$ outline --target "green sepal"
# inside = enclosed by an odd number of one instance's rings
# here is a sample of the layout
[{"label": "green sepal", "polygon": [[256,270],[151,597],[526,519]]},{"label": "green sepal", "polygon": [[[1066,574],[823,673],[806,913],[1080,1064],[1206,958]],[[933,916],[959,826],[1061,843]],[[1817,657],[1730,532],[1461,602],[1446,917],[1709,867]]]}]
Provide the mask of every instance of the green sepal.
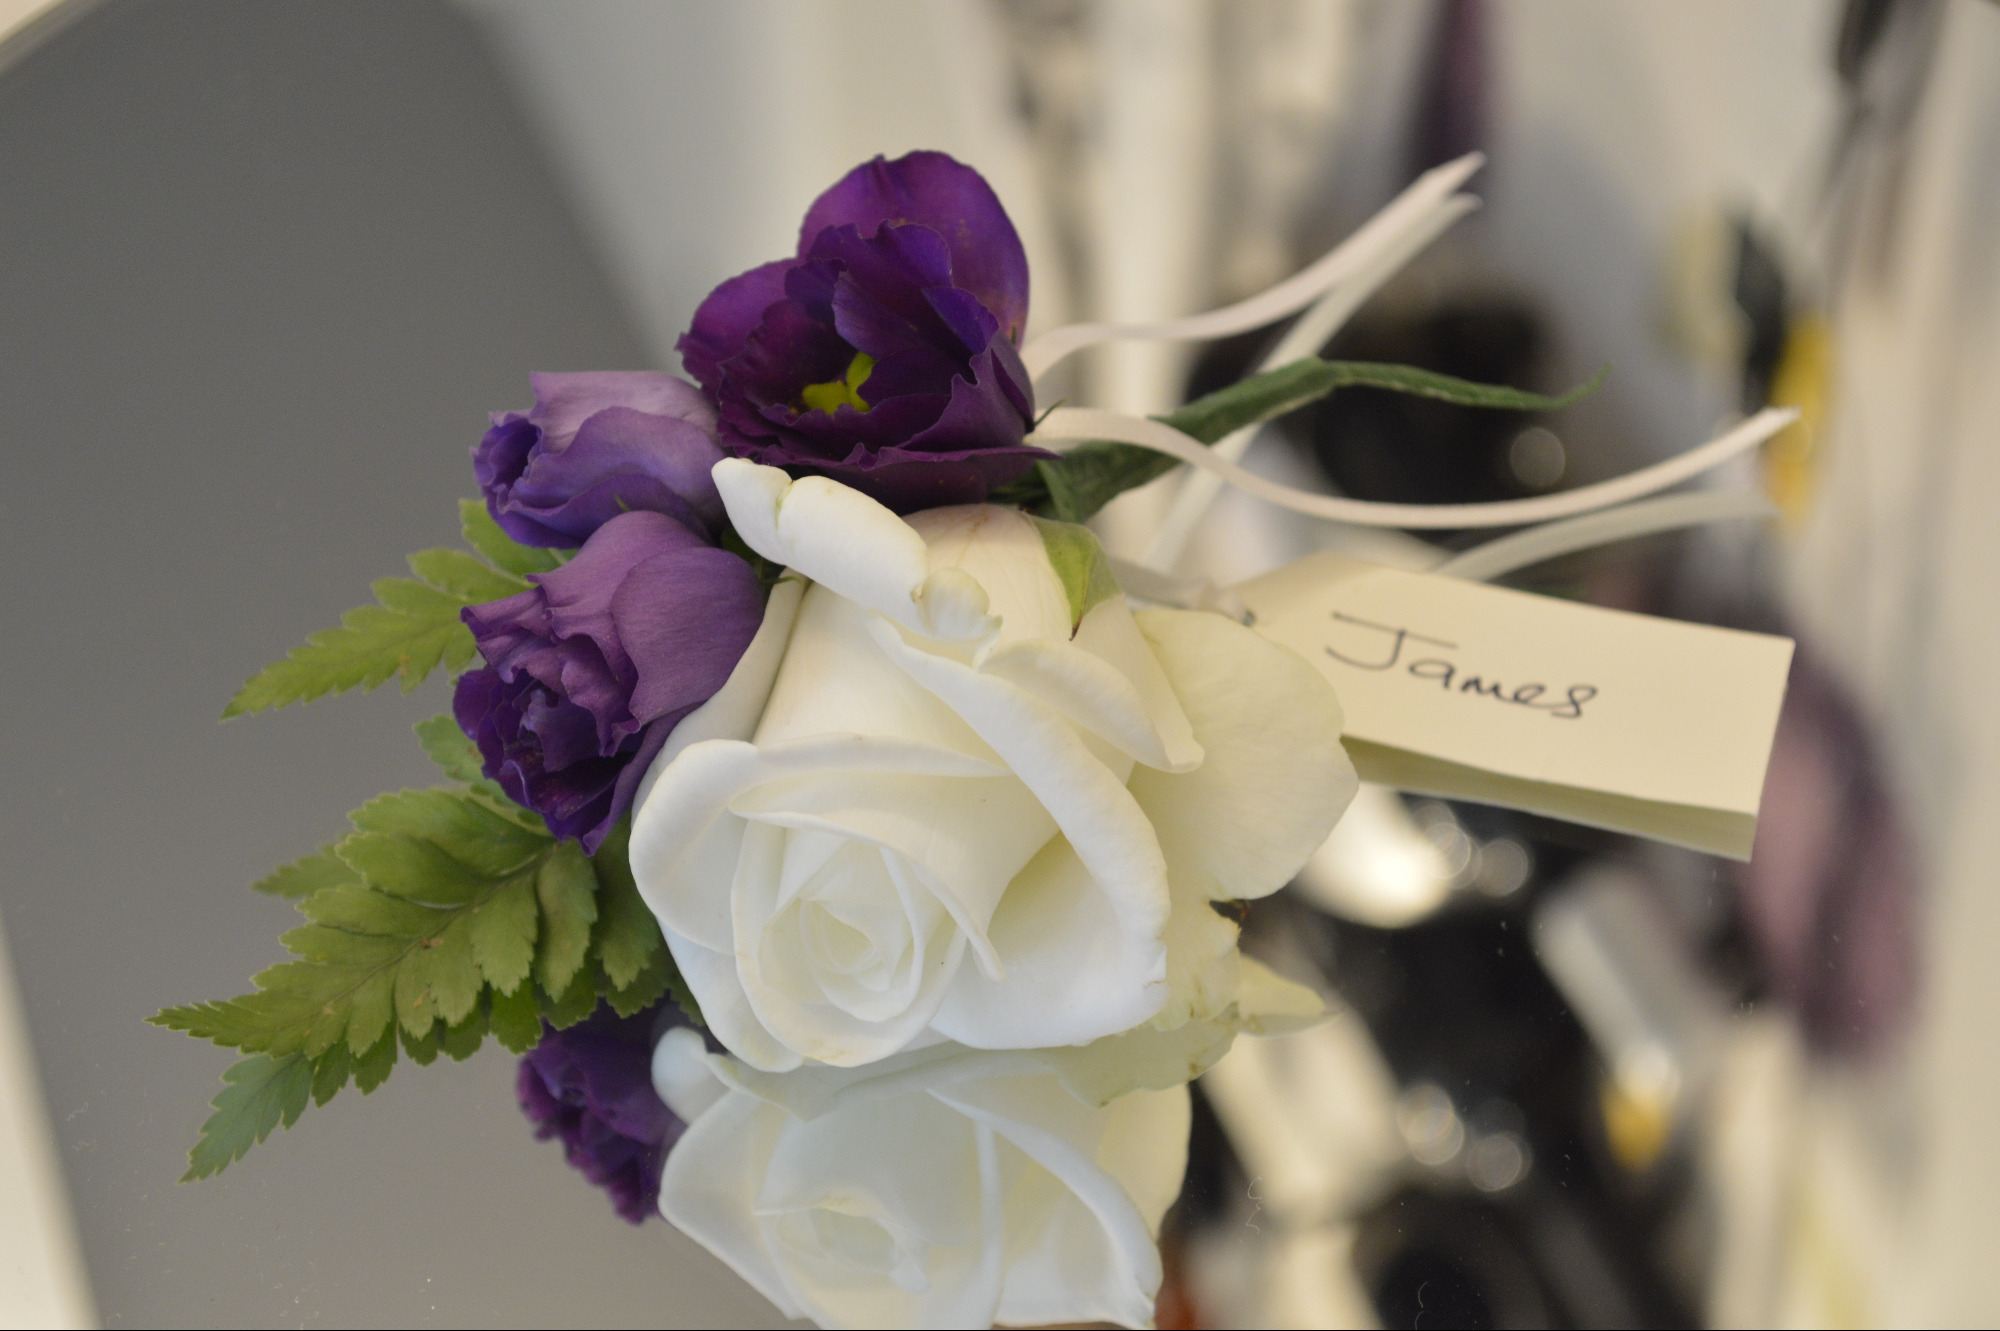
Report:
[{"label": "green sepal", "polygon": [[1090,609],[1121,592],[1097,536],[1080,524],[1036,517],[1034,521],[1051,565],[1063,588],[1069,604],[1072,635]]}]

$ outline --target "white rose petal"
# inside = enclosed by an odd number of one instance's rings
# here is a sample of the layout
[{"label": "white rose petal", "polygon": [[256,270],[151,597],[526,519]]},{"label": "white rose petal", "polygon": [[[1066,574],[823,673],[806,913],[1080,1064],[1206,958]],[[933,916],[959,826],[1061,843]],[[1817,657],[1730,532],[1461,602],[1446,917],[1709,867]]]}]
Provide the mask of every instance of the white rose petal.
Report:
[{"label": "white rose petal", "polygon": [[663,1038],[654,1061],[656,1087],[690,1125],[669,1156],[659,1200],[664,1216],[717,1255],[787,1314],[831,1327],[984,1327],[1005,1322],[1111,1321],[1128,1326],[1150,1326],[1161,1277],[1156,1241],[1162,1215],[1178,1191],[1186,1160],[1189,1108],[1186,1087],[1141,1091],[1101,1106],[1076,1096],[1056,1073],[1026,1053],[978,1053],[950,1046],[909,1053],[865,1069],[759,1074],[703,1052],[699,1036],[682,1029]]},{"label": "white rose petal", "polygon": [[1205,756],[1200,766],[1186,772],[1138,771],[1131,789],[1159,831],[1166,856],[1176,869],[1196,875],[1212,899],[1259,898],[1287,884],[1325,839],[1357,787],[1355,772],[1340,743],[1342,719],[1337,698],[1322,676],[1295,653],[1220,615],[1195,611],[1148,610],[1135,617],[1182,702]]},{"label": "white rose petal", "polygon": [[827,478],[811,477],[794,482],[782,470],[737,459],[724,459],[713,468],[713,477],[734,529],[754,552],[798,572],[840,595],[917,631],[941,638],[966,639],[983,636],[993,629],[982,587],[975,579],[948,567],[934,575],[924,537],[885,507],[857,491]]},{"label": "white rose petal", "polygon": [[640,788],[631,838],[633,875],[716,1034],[743,1062],[773,1073],[815,1064],[858,1068],[940,1040],[991,1050],[1085,1045],[1148,1023],[1169,1029],[1228,1010],[1242,981],[1235,926],[1208,903],[1275,891],[1326,836],[1354,786],[1339,740],[1340,713],[1325,682],[1295,655],[1216,615],[1158,612],[1137,619],[1105,575],[1088,534],[991,505],[928,510],[907,521],[852,489],[731,459],[714,472],[733,524],[752,549],[791,568],[735,676],[711,704],[688,719]]},{"label": "white rose petal", "polygon": [[667,1032],[654,1054],[654,1087],[689,1128],[670,1154],[660,1193],[662,1214],[716,1254],[788,1314],[831,1326],[942,1327],[1106,1321],[1128,1326],[1150,1326],[1162,1275],[1156,1244],[1161,1220],[1182,1185],[1189,1128],[1187,1081],[1221,1057],[1237,1034],[1287,1030],[1322,1015],[1318,997],[1246,960],[1242,988],[1228,1009],[1168,1032],[1147,1027],[1075,1048],[988,1052],[935,1043],[856,1070],[809,1066],[775,1075],[705,1051],[699,1034],[684,1028]]}]

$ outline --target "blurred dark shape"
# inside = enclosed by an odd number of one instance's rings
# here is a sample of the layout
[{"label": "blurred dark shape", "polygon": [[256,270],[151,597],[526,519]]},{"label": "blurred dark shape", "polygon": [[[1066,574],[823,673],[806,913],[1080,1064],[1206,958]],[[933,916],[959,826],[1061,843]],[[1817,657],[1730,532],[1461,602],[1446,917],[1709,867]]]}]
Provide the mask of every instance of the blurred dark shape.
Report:
[{"label": "blurred dark shape", "polygon": [[[1511,443],[1543,418],[1537,414],[1474,409],[1402,394],[1350,390],[1334,394],[1301,415],[1307,440],[1320,466],[1341,492],[1369,500],[1415,503],[1460,503],[1512,498],[1539,491],[1523,482],[1508,462]],[[1325,352],[1329,357],[1402,363],[1485,382],[1532,388],[1545,382],[1548,335],[1541,312],[1513,294],[1467,292],[1414,308],[1387,303],[1380,313],[1355,321]]]},{"label": "blurred dark shape", "polygon": [[1405,174],[1411,179],[1429,168],[1487,146],[1487,118],[1491,64],[1486,55],[1487,23],[1483,0],[1444,0],[1439,9],[1421,79],[1412,135],[1412,159]]},{"label": "blurred dark shape", "polygon": [[1804,644],[1795,662],[1769,769],[1754,858],[1739,869],[1742,911],[1774,993],[1795,1010],[1811,1046],[1832,1053],[1865,1054],[1878,1049],[1907,1024],[1916,1001],[1919,972],[1914,931],[1919,885],[1909,835],[1888,785],[1875,743],[1855,703]]},{"label": "blurred dark shape", "polygon": [[1770,402],[1772,384],[1783,353],[1792,318],[1792,295],[1779,252],[1770,238],[1761,234],[1747,215],[1737,215],[1730,226],[1736,245],[1731,297],[1744,319],[1745,337],[1739,405],[1746,413],[1759,410]]}]

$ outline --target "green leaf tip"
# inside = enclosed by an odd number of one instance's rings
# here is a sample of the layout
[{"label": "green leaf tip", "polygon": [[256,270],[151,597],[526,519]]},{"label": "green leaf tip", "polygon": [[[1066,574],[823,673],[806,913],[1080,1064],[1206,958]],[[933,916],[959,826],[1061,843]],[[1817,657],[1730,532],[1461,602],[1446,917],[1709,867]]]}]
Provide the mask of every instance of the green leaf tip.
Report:
[{"label": "green leaf tip", "polygon": [[181,1181],[186,1182],[211,1177],[247,1153],[252,1146],[265,1140],[279,1125],[289,1127],[301,1116],[314,1089],[314,1070],[310,1060],[297,1054],[280,1057],[256,1055],[234,1062],[223,1074],[224,1086],[211,1103],[214,1111],[203,1125]]},{"label": "green leaf tip", "polygon": [[223,720],[314,700],[333,693],[374,689],[394,678],[409,693],[441,666],[458,671],[474,657],[474,640],[459,616],[464,607],[505,598],[529,587],[528,577],[560,566],[560,553],[518,545],[497,526],[481,501],[467,499],[460,504],[461,533],[470,551],[440,547],[418,551],[407,559],[413,577],[382,578],[372,585],[377,603],[348,610],[337,627],[316,632],[283,659],[264,668],[244,684],[224,708]]}]

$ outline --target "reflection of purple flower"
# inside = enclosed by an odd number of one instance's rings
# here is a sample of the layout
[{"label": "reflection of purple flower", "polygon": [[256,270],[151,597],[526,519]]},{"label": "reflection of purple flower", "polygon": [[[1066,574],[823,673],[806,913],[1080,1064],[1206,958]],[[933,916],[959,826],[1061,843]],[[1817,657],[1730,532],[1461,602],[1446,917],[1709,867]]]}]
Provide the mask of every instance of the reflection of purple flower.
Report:
[{"label": "reflection of purple flower", "polygon": [[656,1213],[661,1176],[667,1154],[686,1127],[659,1098],[652,1084],[651,1065],[657,1030],[678,1018],[669,1004],[625,1019],[603,1006],[583,1022],[563,1030],[545,1030],[543,1040],[521,1060],[517,1080],[518,1099],[541,1141],[560,1136],[569,1163],[610,1194],[619,1214],[636,1225]]},{"label": "reflection of purple flower", "polygon": [[1917,946],[1920,891],[1904,813],[1885,780],[1878,739],[1853,699],[1804,643],[1796,656],[1772,748],[1753,860],[1739,868],[1744,916],[1778,995],[1795,1007],[1808,1041],[1819,1051],[1864,1054],[1890,1048],[1912,1018],[1922,974]]},{"label": "reflection of purple flower", "polygon": [[494,520],[518,543],[541,547],[576,547],[619,511],[643,510],[667,513],[693,528],[713,533],[722,523],[721,505],[708,472],[723,455],[713,441],[714,411],[696,388],[673,376],[652,372],[539,373],[530,377],[536,401],[527,413],[500,413],[473,453],[475,473]]},{"label": "reflection of purple flower", "polygon": [[500,601],[468,607],[463,614],[488,665],[460,676],[454,699],[454,717],[481,752],[484,773],[517,802],[541,814],[556,837],[577,837],[591,853],[630,805],[639,781],[676,724],[724,684],[762,619],[763,592],[750,566],[694,529],[660,512],[629,512],[605,522],[569,563],[532,579],[537,585]]},{"label": "reflection of purple flower", "polygon": [[1033,419],[1032,387],[1015,349],[1027,315],[1028,275],[1024,250],[996,195],[977,173],[941,153],[919,152],[890,162],[878,157],[849,173],[815,202],[804,220],[797,257],[766,264],[723,283],[705,300],[679,345],[685,367],[717,404],[721,443],[727,451],[795,471],[830,475],[901,510],[983,500],[991,488],[1018,478],[1045,452],[1023,442]]}]

